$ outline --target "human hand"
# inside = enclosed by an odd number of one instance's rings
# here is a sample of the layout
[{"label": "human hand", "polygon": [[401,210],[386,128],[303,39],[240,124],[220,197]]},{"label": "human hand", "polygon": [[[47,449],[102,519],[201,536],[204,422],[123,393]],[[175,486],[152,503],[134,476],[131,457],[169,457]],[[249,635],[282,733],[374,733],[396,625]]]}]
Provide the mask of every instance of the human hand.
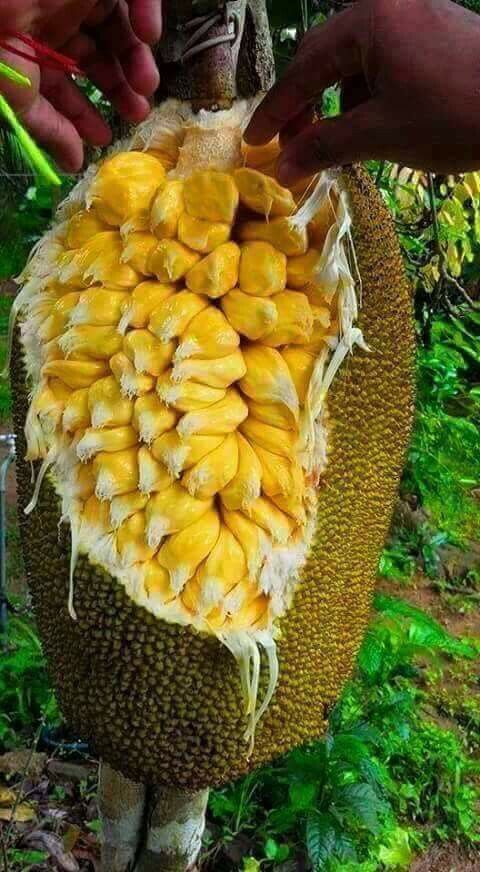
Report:
[{"label": "human hand", "polygon": [[[246,132],[246,141],[254,145],[264,143],[280,133],[285,143],[278,167],[278,176],[285,185],[329,167],[375,158],[442,173],[453,173],[480,168],[480,16],[466,11],[449,0],[359,0],[353,6],[307,33],[287,73],[272,89],[258,108]],[[345,112],[338,117],[313,123],[311,107],[325,88],[338,82],[343,84]]]},{"label": "human hand", "polygon": [[[150,46],[160,38],[162,26],[161,13],[161,0],[24,0],[16,0],[14,7],[10,0],[0,0],[0,18],[2,33],[17,31],[28,32],[38,39],[74,59],[93,83],[99,88],[126,120],[137,123],[148,115],[150,107],[148,99],[158,87],[159,77]],[[32,86],[28,88],[14,85],[6,79],[0,79],[0,89],[36,141],[47,149],[63,169],[70,172],[79,171],[83,162],[83,142],[104,147],[110,140],[110,130],[97,111],[82,94],[70,76],[61,71],[45,69],[6,50],[1,50],[0,58],[30,78]],[[8,41],[12,47],[26,48],[12,37]]]}]

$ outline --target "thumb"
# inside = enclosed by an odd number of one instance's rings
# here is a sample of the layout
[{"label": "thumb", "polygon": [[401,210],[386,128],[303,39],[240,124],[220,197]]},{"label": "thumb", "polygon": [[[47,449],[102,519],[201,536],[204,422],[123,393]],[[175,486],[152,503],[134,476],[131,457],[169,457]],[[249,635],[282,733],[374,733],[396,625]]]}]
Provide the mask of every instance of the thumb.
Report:
[{"label": "thumb", "polygon": [[386,129],[386,120],[376,101],[370,100],[350,111],[331,119],[325,119],[310,126],[286,145],[279,159],[277,173],[280,182],[285,185],[291,185],[303,178],[310,176],[333,166],[339,166],[374,158],[381,158],[385,149]]}]

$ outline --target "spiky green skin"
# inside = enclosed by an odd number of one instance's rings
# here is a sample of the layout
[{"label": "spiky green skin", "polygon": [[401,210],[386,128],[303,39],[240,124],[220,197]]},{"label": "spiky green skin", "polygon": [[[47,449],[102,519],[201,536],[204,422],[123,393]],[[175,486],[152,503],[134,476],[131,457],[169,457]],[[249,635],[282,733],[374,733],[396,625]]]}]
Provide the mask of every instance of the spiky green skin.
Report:
[{"label": "spiky green skin", "polygon": [[[282,637],[279,643],[280,677],[274,700],[257,730],[255,750],[249,761],[243,736],[246,725],[237,664],[227,650],[214,638],[157,619],[129,599],[117,582],[81,558],[75,576],[76,623],[67,615],[69,534],[65,524],[59,528],[58,501],[50,484],[45,485],[36,512],[22,523],[23,544],[30,587],[54,685],[66,718],[104,760],[133,780],[195,789],[224,783],[322,733],[328,713],[349,676],[368,620],[378,561],[388,529],[410,432],[413,410],[413,367],[414,335],[411,296],[392,222],[371,181],[357,169],[345,176],[352,197],[357,255],[363,281],[361,325],[371,353],[357,350],[339,375],[330,396],[331,444],[329,467],[320,496],[317,532],[294,603],[281,623]],[[21,356],[17,346],[12,376],[19,457],[24,455],[23,425],[28,402]],[[20,460],[17,468],[21,509],[31,494],[30,468]]]}]

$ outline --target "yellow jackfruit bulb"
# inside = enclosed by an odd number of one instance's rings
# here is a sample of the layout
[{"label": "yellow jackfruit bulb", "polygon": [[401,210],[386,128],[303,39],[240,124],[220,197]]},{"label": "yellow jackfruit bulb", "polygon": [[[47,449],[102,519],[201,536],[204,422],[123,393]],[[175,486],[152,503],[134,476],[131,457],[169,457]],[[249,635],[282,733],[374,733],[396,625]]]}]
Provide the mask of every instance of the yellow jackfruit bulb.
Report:
[{"label": "yellow jackfruit bulb", "polygon": [[309,385],[315,364],[315,356],[299,347],[286,348],[282,350],[281,354],[289,369],[300,402],[302,405],[305,401]]},{"label": "yellow jackfruit bulb", "polygon": [[249,221],[241,225],[239,229],[239,238],[246,241],[262,241],[267,242],[284,254],[290,257],[305,254],[308,248],[308,235],[306,229],[296,225],[290,218],[282,217],[273,219],[267,223],[260,221]]},{"label": "yellow jackfruit bulb", "polygon": [[88,392],[88,409],[92,427],[98,429],[106,427],[118,427],[130,425],[132,419],[134,406],[133,401],[123,395],[120,386],[114,376],[110,376],[93,383]]},{"label": "yellow jackfruit bulb", "polygon": [[134,491],[113,498],[110,504],[110,518],[113,529],[117,529],[128,519],[145,508],[148,501],[148,496],[138,491]]},{"label": "yellow jackfruit bulb", "polygon": [[172,406],[176,411],[184,413],[205,408],[212,405],[224,398],[226,391],[220,388],[214,388],[204,385],[192,382],[186,382],[174,383],[171,378],[171,370],[161,376],[157,381],[156,391],[161,400],[168,406]]},{"label": "yellow jackfruit bulb", "polygon": [[175,362],[172,372],[172,382],[177,383],[188,380],[216,388],[227,388],[235,382],[242,378],[246,371],[246,367],[241,350],[239,348],[231,354],[217,359],[200,360],[195,358]]},{"label": "yellow jackfruit bulb", "polygon": [[148,275],[154,272],[150,266],[150,258],[158,244],[157,238],[151,234],[146,232],[134,232],[129,234],[121,255],[120,262],[128,264],[139,273],[143,275]]},{"label": "yellow jackfruit bulb", "polygon": [[199,254],[189,249],[181,243],[173,239],[164,239],[157,243],[149,258],[148,265],[148,272],[157,276],[161,282],[174,282],[178,281],[187,274],[200,258]]},{"label": "yellow jackfruit bulb", "polygon": [[[332,335],[328,326],[325,326],[326,317],[317,318],[318,307],[312,307],[314,318],[313,330],[308,342],[302,346],[303,350],[316,356],[325,348],[325,343],[329,335]],[[322,310],[328,314],[328,320],[330,320],[330,316],[327,309]]]},{"label": "yellow jackfruit bulb", "polygon": [[189,248],[202,254],[208,254],[221,245],[229,241],[231,233],[231,226],[229,223],[208,221],[193,217],[186,212],[181,215],[178,225],[178,239]]},{"label": "yellow jackfruit bulb", "polygon": [[214,496],[219,492],[232,480],[238,469],[238,445],[236,433],[229,433],[221,445],[188,470],[182,478],[182,483],[191,495],[203,499],[208,499]]},{"label": "yellow jackfruit bulb", "polygon": [[158,548],[165,536],[180,532],[202,518],[212,507],[213,500],[200,500],[190,495],[180,483],[174,483],[171,487],[153,495],[146,506],[147,528],[147,541],[150,547]]},{"label": "yellow jackfruit bulb", "polygon": [[231,326],[221,311],[212,305],[197,314],[190,322],[180,338],[179,344],[175,353],[175,361],[180,361],[189,358],[198,358],[202,359],[217,358],[232,354],[238,347],[240,343],[240,338],[238,334]]},{"label": "yellow jackfruit bulb", "polygon": [[278,316],[275,304],[271,298],[253,296],[235,288],[221,298],[221,307],[229,322],[236,331],[250,340],[257,340],[268,334],[274,328]]},{"label": "yellow jackfruit bulb", "polygon": [[237,441],[238,455],[238,464],[236,472],[233,478],[222,490],[220,495],[223,504],[228,511],[244,510],[255,500],[260,496],[262,484],[262,466],[255,452],[249,443],[239,432],[233,435]]},{"label": "yellow jackfruit bulb", "polygon": [[148,327],[150,331],[164,342],[180,336],[187,328],[193,318],[209,305],[208,300],[187,290],[183,290],[175,294],[164,301],[152,311]]},{"label": "yellow jackfruit bulb", "polygon": [[119,352],[110,359],[110,368],[112,372],[119,384],[123,395],[129,398],[140,397],[152,391],[155,385],[155,376],[142,374],[137,372],[133,363],[124,352]]},{"label": "yellow jackfruit bulb", "polygon": [[219,246],[194,266],[187,274],[185,280],[188,288],[199,294],[204,294],[211,298],[215,299],[222,296],[234,287],[237,283],[239,275],[240,250],[237,244],[232,241]]},{"label": "yellow jackfruit bulb", "polygon": [[137,435],[135,429],[129,426],[116,427],[100,430],[92,428],[87,428],[77,445],[76,450],[77,455],[82,462],[88,461],[96,454],[103,452],[116,452],[125,450],[130,448],[137,444]]},{"label": "yellow jackfruit bulb", "polygon": [[239,192],[231,175],[213,170],[195,171],[184,183],[184,195],[186,210],[191,216],[209,221],[230,223],[234,221],[239,202]]},{"label": "yellow jackfruit bulb", "polygon": [[94,494],[84,503],[82,514],[82,528],[85,533],[88,531],[97,540],[103,535],[112,530],[110,519],[109,504],[97,498]]},{"label": "yellow jackfruit bulb", "polygon": [[192,466],[220,445],[224,439],[224,435],[206,436],[192,436],[187,439],[181,439],[176,430],[164,434],[153,442],[152,451],[155,458],[165,464],[172,476],[178,478],[183,470]]},{"label": "yellow jackfruit bulb", "polygon": [[139,480],[139,489],[142,494],[149,495],[150,493],[162,491],[171,486],[173,482],[173,478],[164,465],[154,457],[150,450],[145,446],[141,446],[138,452]]},{"label": "yellow jackfruit bulb", "polygon": [[62,427],[65,432],[72,432],[84,429],[90,426],[91,421],[88,400],[89,388],[82,388],[71,393],[65,404],[62,419]]},{"label": "yellow jackfruit bulb", "polygon": [[[61,421],[64,408],[64,402],[56,398],[47,381],[45,381],[42,387],[38,390],[32,403],[30,418],[37,417],[44,432],[51,434],[56,431]],[[27,437],[29,442],[29,459],[33,460],[46,455],[46,449],[40,448],[38,441],[34,451],[29,434],[29,423],[27,423],[26,428]]]},{"label": "yellow jackfruit bulb", "polygon": [[247,145],[244,141],[242,144],[242,152],[244,159],[245,166],[254,168],[270,175],[274,175],[277,161],[280,154],[280,148],[279,137],[277,136],[269,142],[260,146],[255,146]]},{"label": "yellow jackfruit bulb", "polygon": [[271,452],[256,444],[254,444],[254,450],[257,458],[261,466],[261,473],[262,489],[267,496],[271,498],[280,495],[288,496],[294,492],[297,484],[299,474],[303,477],[301,469],[298,462]]},{"label": "yellow jackfruit bulb", "polygon": [[263,530],[242,512],[238,511],[229,511],[223,508],[222,513],[223,520],[225,524],[241,546],[245,557],[249,574],[254,577],[262,564],[265,556],[267,541]]},{"label": "yellow jackfruit bulb", "polygon": [[328,232],[336,221],[336,210],[338,203],[338,198],[333,191],[329,196],[324,199],[314,217],[308,226],[309,237],[313,246],[322,251]]},{"label": "yellow jackfruit bulb", "polygon": [[130,300],[130,293],[123,291],[117,291],[105,288],[95,287],[81,293],[75,306],[71,312],[69,321],[71,325],[113,326],[119,323],[123,310]]},{"label": "yellow jackfruit bulb", "polygon": [[[152,230],[158,239],[172,238],[176,238],[180,218],[184,212],[183,181],[179,180],[172,180],[166,182],[163,188],[159,191],[154,200],[152,205],[150,217],[150,225]],[[179,235],[180,241],[184,242]]]},{"label": "yellow jackfruit bulb", "polygon": [[240,196],[240,200],[246,207],[267,217],[287,216],[292,214],[296,208],[295,201],[290,191],[282,186],[274,179],[254,169],[246,167],[235,170],[234,177]]},{"label": "yellow jackfruit bulb", "polygon": [[303,499],[304,495],[303,492],[299,495],[290,496],[278,495],[271,497],[271,501],[275,506],[279,510],[292,519],[297,527],[302,527],[306,524],[307,516]]},{"label": "yellow jackfruit bulb", "polygon": [[65,240],[65,244],[68,249],[76,249],[82,247],[90,239],[100,233],[108,229],[107,226],[93,210],[81,210],[74,214],[69,220]]},{"label": "yellow jackfruit bulb", "polygon": [[189,578],[193,576],[199,566],[208,556],[214,547],[218,539],[220,531],[220,519],[218,513],[214,508],[204,514],[201,518],[181,531],[170,536],[160,548],[157,558],[159,564],[169,571],[171,587],[177,594],[181,592]]},{"label": "yellow jackfruit bulb", "polygon": [[134,408],[132,420],[132,425],[137,430],[140,440],[146,444],[150,444],[161,435],[174,427],[177,421],[177,416],[174,411],[165,406],[154,393],[149,393],[136,399],[134,403]]},{"label": "yellow jackfruit bulb", "polygon": [[[129,493],[138,489],[138,470],[137,447],[132,447],[125,450],[105,451],[96,455],[93,461],[93,468],[96,479],[96,495],[99,500],[111,500],[117,496]],[[108,431],[100,431],[104,433]]]},{"label": "yellow jackfruit bulb", "polygon": [[122,338],[113,326],[100,326],[78,325],[68,329],[59,340],[59,345],[67,358],[74,354],[97,359],[108,359],[122,349]]},{"label": "yellow jackfruit bulb", "polygon": [[138,273],[129,265],[121,262],[123,246],[120,234],[113,232],[103,232],[94,237],[75,253],[73,258],[69,264],[60,271],[60,280],[84,282],[90,285],[97,283],[103,284],[113,288],[120,289],[133,287],[138,283],[139,277]]},{"label": "yellow jackfruit bulb", "polygon": [[269,242],[254,241],[245,243],[241,247],[241,255],[239,275],[239,281],[240,289],[246,293],[261,297],[270,296],[283,290],[286,286],[286,272],[287,258],[283,253],[275,248]]},{"label": "yellow jackfruit bulb", "polygon": [[139,511],[126,520],[117,531],[117,546],[121,561],[124,566],[130,566],[136,563],[141,563],[150,560],[155,554],[155,549],[147,545],[146,540],[146,517],[144,511]]},{"label": "yellow jackfruit bulb", "polygon": [[315,282],[311,282],[303,287],[302,291],[308,298],[312,306],[329,306],[336,292],[332,292],[331,288],[316,281]]},{"label": "yellow jackfruit bulb", "polygon": [[290,257],[287,262],[287,281],[288,287],[295,289],[300,289],[315,281],[315,274],[321,259],[321,253],[318,249],[310,248],[305,254],[294,257]]},{"label": "yellow jackfruit bulb", "polygon": [[88,205],[94,207],[100,218],[108,224],[119,227],[133,215],[149,210],[157,190],[165,184],[165,170],[159,161],[151,155],[136,151],[128,151],[117,154],[103,163],[95,176],[88,195]]},{"label": "yellow jackfruit bulb", "polygon": [[108,374],[108,362],[96,360],[84,361],[62,360],[51,360],[42,367],[42,376],[48,377],[49,376],[59,379],[66,385],[73,390],[90,386],[94,381]]},{"label": "yellow jackfruit bulb", "polygon": [[305,294],[295,291],[287,290],[275,295],[272,299],[275,303],[278,314],[278,319],[273,330],[263,337],[262,342],[268,346],[275,347],[293,344],[305,344],[309,342],[312,335],[314,322],[312,310],[308,299]]},{"label": "yellow jackfruit bulb", "polygon": [[239,610],[234,613],[231,620],[232,627],[237,630],[256,629],[263,628],[266,624],[265,619],[268,612],[269,600],[267,594],[258,594],[255,598],[251,600]]},{"label": "yellow jackfruit bulb", "polygon": [[273,541],[282,544],[286,544],[294,531],[296,525],[294,521],[283,512],[271,501],[264,497],[260,497],[248,507],[248,514],[255,524],[261,527],[272,537]]},{"label": "yellow jackfruit bulb", "polygon": [[123,339],[123,351],[132,362],[137,373],[146,373],[152,376],[158,377],[168,368],[173,358],[175,347],[173,342],[166,343],[161,341],[149,331],[150,330],[130,330]]},{"label": "yellow jackfruit bulb", "polygon": [[158,563],[156,559],[148,561],[144,564],[144,588],[147,598],[154,603],[158,602],[162,604],[170,601],[177,596],[171,588],[169,573],[162,567]]},{"label": "yellow jackfruit bulb", "polygon": [[259,421],[253,418],[248,417],[241,426],[241,432],[252,444],[255,449],[258,446],[262,447],[271,452],[287,458],[291,460],[294,456],[296,440],[296,435],[294,431],[287,430],[272,426]]},{"label": "yellow jackfruit bulb", "polygon": [[193,435],[221,435],[234,432],[248,415],[248,407],[238,392],[233,388],[229,388],[223,399],[208,407],[187,413],[180,420],[176,428],[181,438],[187,438]]},{"label": "yellow jackfruit bulb", "polygon": [[175,289],[174,285],[168,284],[163,284],[153,280],[140,283],[133,291],[128,300],[124,304],[122,308],[122,313],[118,327],[119,332],[124,335],[129,326],[140,330],[147,327],[152,313],[160,304],[174,293]]},{"label": "yellow jackfruit bulb", "polygon": [[92,464],[81,464],[75,466],[71,471],[69,478],[70,493],[72,497],[80,500],[85,501],[94,495],[95,492],[96,482]]},{"label": "yellow jackfruit bulb", "polygon": [[247,563],[244,551],[238,540],[226,525],[222,522],[219,535],[213,548],[210,552],[205,562],[200,568],[197,574],[198,592],[198,600],[196,604],[199,611],[208,612],[220,603],[223,599],[239,582],[245,575],[247,571]]},{"label": "yellow jackfruit bulb", "polygon": [[246,374],[239,382],[239,388],[251,399],[260,403],[280,403],[290,410],[295,419],[298,415],[299,405],[297,393],[288,367],[279,352],[275,349],[257,345],[251,345],[242,349],[247,370]]},{"label": "yellow jackfruit bulb", "polygon": [[288,408],[284,404],[278,403],[263,403],[252,400],[248,400],[249,415],[256,420],[282,429],[293,430],[298,430],[296,418]]},{"label": "yellow jackfruit bulb", "polygon": [[46,343],[62,334],[69,322],[72,312],[74,311],[80,297],[79,292],[71,292],[60,298],[53,306],[50,311],[50,315],[43,322],[38,330],[38,335],[41,340]]}]

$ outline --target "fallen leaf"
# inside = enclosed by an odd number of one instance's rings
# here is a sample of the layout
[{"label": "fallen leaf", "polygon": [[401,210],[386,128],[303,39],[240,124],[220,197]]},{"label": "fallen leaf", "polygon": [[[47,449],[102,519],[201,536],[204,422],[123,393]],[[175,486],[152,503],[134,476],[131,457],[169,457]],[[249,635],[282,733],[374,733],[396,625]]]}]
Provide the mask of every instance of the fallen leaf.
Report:
[{"label": "fallen leaf", "polygon": [[29,749],[20,750],[7,752],[0,756],[0,773],[4,773],[8,776],[25,772],[32,777],[40,777],[47,761],[47,755],[44,753],[35,753],[32,755]]},{"label": "fallen leaf", "polygon": [[15,802],[16,798],[16,794],[11,789],[1,786],[0,787],[0,806],[7,806],[11,807]]},{"label": "fallen leaf", "polygon": [[0,808],[0,820],[7,821],[13,820],[19,823],[23,823],[31,821],[36,818],[36,810],[26,803],[20,803],[15,810],[12,808]]},{"label": "fallen leaf", "polygon": [[76,844],[80,835],[81,831],[79,827],[72,824],[70,824],[63,835],[63,846],[65,851],[68,852],[72,851]]}]

